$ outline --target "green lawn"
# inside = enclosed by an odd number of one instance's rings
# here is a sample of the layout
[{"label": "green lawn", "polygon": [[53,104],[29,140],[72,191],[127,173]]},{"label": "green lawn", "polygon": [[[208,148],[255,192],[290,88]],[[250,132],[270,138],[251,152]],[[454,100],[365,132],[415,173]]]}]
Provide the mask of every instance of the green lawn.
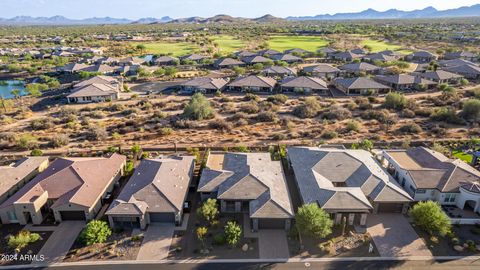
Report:
[{"label": "green lawn", "polygon": [[472,162],[472,155],[464,153],[463,151],[459,150],[455,150],[453,151],[452,152],[453,156],[454,156],[459,159],[464,161],[465,162],[469,164]]},{"label": "green lawn", "polygon": [[407,54],[411,53],[411,51],[405,50],[399,50],[403,47],[402,46],[393,44],[391,44],[378,40],[366,39],[361,42],[361,46],[367,46],[371,47],[373,53],[374,52],[379,52],[385,50],[389,50],[398,51],[398,52],[403,54]]},{"label": "green lawn", "polygon": [[228,54],[234,52],[239,51],[245,48],[246,44],[245,42],[232,36],[225,35],[221,35],[219,36],[215,36],[212,40],[213,42],[218,44],[218,47],[221,53],[225,53]]},{"label": "green lawn", "polygon": [[182,42],[173,42],[157,41],[159,42],[141,43],[137,43],[132,45],[135,46],[138,44],[142,44],[146,46],[147,53],[152,54],[170,54],[174,56],[180,56],[189,54],[193,52],[198,49],[196,46],[190,43]]},{"label": "green lawn", "polygon": [[269,48],[275,50],[282,51],[295,48],[298,48],[313,52],[316,52],[320,48],[326,46],[329,42],[325,39],[321,37],[315,36],[272,36],[268,41]]}]

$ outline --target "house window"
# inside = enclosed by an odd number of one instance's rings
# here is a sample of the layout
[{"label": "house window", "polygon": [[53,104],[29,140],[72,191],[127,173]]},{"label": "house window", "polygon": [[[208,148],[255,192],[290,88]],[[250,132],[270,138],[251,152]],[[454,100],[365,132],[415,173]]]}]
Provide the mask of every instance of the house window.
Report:
[{"label": "house window", "polygon": [[18,221],[17,217],[15,212],[10,211],[6,212],[8,213],[8,217],[10,221]]},{"label": "house window", "polygon": [[411,185],[410,184],[409,189],[413,192],[415,192],[415,188]]},{"label": "house window", "polygon": [[456,195],[454,194],[446,194],[444,200],[445,203],[453,203],[455,201]]},{"label": "house window", "polygon": [[426,190],[424,189],[420,189],[416,190],[416,193],[419,194],[425,194],[426,192]]}]

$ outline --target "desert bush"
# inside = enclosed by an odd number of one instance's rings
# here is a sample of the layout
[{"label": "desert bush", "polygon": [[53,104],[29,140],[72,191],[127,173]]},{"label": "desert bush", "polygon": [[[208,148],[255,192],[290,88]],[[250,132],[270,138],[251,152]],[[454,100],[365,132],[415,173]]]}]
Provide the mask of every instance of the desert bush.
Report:
[{"label": "desert bush", "polygon": [[323,114],[323,118],[329,119],[332,120],[338,120],[340,121],[351,118],[352,116],[351,112],[347,109],[338,106],[334,106]]},{"label": "desert bush", "polygon": [[413,123],[408,123],[401,126],[399,129],[400,132],[410,134],[417,134],[421,132],[422,132],[422,128],[417,124],[412,122]]},{"label": "desert bush", "polygon": [[173,129],[166,127],[164,127],[160,129],[158,133],[159,135],[163,136],[167,136],[172,134],[173,133]]},{"label": "desert bush", "polygon": [[338,137],[338,133],[334,131],[331,131],[327,130],[325,131],[321,134],[321,136],[322,138],[328,140],[333,139],[337,137]]},{"label": "desert bush", "polygon": [[54,122],[52,118],[46,117],[47,118],[35,119],[30,122],[30,127],[34,130],[45,130],[53,127],[54,126]]},{"label": "desert bush", "polygon": [[429,118],[434,121],[440,121],[452,124],[457,124],[459,125],[464,124],[464,120],[459,117],[454,109],[449,107],[443,107],[439,108],[436,108],[432,113]]},{"label": "desert bush", "polygon": [[189,102],[185,107],[183,112],[183,116],[188,119],[193,120],[202,120],[209,119],[213,118],[215,113],[208,100],[201,93],[198,93],[194,94]]},{"label": "desert bush", "polygon": [[24,149],[30,150],[33,149],[38,148],[39,144],[38,141],[36,137],[30,134],[24,134],[22,135],[16,139],[16,145],[21,148]]},{"label": "desert bush", "polygon": [[298,106],[293,110],[293,114],[298,117],[301,118],[312,118],[317,116],[321,108],[321,105],[315,97],[307,97],[304,102],[304,103]]},{"label": "desert bush", "polygon": [[111,231],[109,227],[107,222],[98,220],[92,220],[87,224],[86,228],[82,231],[81,238],[84,242],[88,246],[99,243],[104,243],[111,234]]},{"label": "desert bush", "polygon": [[8,238],[8,246],[13,249],[18,250],[20,250],[24,248],[30,244],[38,241],[42,239],[40,235],[37,233],[31,233],[30,231],[22,230],[16,235],[10,235]]},{"label": "desert bush", "polygon": [[247,101],[259,101],[260,99],[261,98],[257,95],[250,93],[246,93],[244,97],[244,100]]},{"label": "desert bush", "polygon": [[223,119],[214,119],[213,121],[209,122],[208,126],[212,129],[215,129],[223,131],[228,131],[232,130],[233,126],[230,122],[228,122]]},{"label": "desert bush", "polygon": [[256,117],[256,120],[260,122],[274,122],[278,121],[278,118],[276,113],[269,111],[265,111],[267,112],[263,112],[259,113]]},{"label": "desert bush", "polygon": [[58,135],[54,135],[50,140],[51,143],[53,147],[58,148],[56,147],[61,147],[67,145],[69,142],[69,136],[66,134],[56,134]]},{"label": "desert bush", "polygon": [[402,112],[402,116],[406,118],[414,118],[415,116],[415,112],[413,110],[407,109],[403,109]]},{"label": "desert bush", "polygon": [[480,116],[480,100],[476,99],[469,99],[463,103],[463,106],[461,114],[463,118],[467,120],[471,120],[475,122],[477,122]]},{"label": "desert bush", "polygon": [[108,135],[107,130],[106,132],[105,128],[98,126],[96,126],[89,128],[88,131],[87,130],[86,135],[87,140],[92,141],[98,141],[107,139]]},{"label": "desert bush", "polygon": [[284,104],[288,100],[288,96],[287,96],[283,94],[275,94],[277,95],[269,96],[267,99],[267,101],[271,102],[278,105],[280,104]]},{"label": "desert bush", "polygon": [[254,114],[259,112],[260,110],[260,109],[257,102],[255,101],[250,101],[250,102],[243,104],[240,107],[240,111],[249,114]]},{"label": "desert bush", "polygon": [[105,118],[106,114],[102,111],[94,110],[96,111],[92,111],[89,115],[89,117],[90,117],[94,119],[101,119]]},{"label": "desert bush", "polygon": [[350,132],[353,131],[357,132],[360,131],[360,124],[359,122],[354,120],[351,120],[347,122],[346,127],[346,132]]},{"label": "desert bush", "polygon": [[384,106],[389,109],[400,110],[404,109],[407,105],[407,100],[405,96],[403,94],[395,92],[390,92],[385,98]]}]

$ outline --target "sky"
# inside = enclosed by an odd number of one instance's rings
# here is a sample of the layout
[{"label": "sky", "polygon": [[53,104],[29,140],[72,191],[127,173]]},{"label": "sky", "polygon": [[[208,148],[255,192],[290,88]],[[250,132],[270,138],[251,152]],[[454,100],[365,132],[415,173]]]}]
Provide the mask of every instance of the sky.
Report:
[{"label": "sky", "polygon": [[219,14],[225,14],[252,18],[270,14],[280,17],[295,16],[311,16],[320,14],[346,12],[356,12],[371,8],[382,11],[392,8],[403,10],[411,10],[424,8],[428,6],[432,6],[440,10],[480,4],[480,0],[200,0],[199,0],[0,0],[0,17],[9,18],[16,16],[44,16],[48,17],[58,15],[74,19],[79,19],[93,17],[107,17],[135,19],[146,17],[152,17],[159,18],[165,16],[169,16],[173,18],[181,18],[195,16],[207,17]]}]

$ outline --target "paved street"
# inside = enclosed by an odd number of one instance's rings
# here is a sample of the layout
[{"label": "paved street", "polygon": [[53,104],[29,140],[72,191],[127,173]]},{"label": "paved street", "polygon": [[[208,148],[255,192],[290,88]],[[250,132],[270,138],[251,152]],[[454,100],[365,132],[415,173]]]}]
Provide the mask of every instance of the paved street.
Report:
[{"label": "paved street", "polygon": [[382,257],[411,256],[433,256],[423,241],[418,236],[405,217],[400,214],[378,214],[376,215],[369,215],[367,222],[367,232],[371,235],[376,246],[379,252]]},{"label": "paved street", "polygon": [[[63,221],[58,226],[49,228],[54,228],[52,235],[48,239],[42,248],[39,252],[39,254],[44,255],[46,262],[61,262],[66,255],[76,239],[79,234],[85,226],[85,221]],[[35,228],[34,226],[30,226],[33,231],[42,229],[41,227]]]},{"label": "paved street", "polygon": [[283,230],[259,230],[258,234],[259,248],[259,255],[260,259],[283,259],[287,260],[289,257],[289,253],[288,244],[286,236],[286,232]]},{"label": "paved street", "polygon": [[136,260],[160,260],[165,259],[168,255],[169,249],[171,244],[174,231],[175,227],[173,224],[151,223],[144,234],[144,238]]}]

